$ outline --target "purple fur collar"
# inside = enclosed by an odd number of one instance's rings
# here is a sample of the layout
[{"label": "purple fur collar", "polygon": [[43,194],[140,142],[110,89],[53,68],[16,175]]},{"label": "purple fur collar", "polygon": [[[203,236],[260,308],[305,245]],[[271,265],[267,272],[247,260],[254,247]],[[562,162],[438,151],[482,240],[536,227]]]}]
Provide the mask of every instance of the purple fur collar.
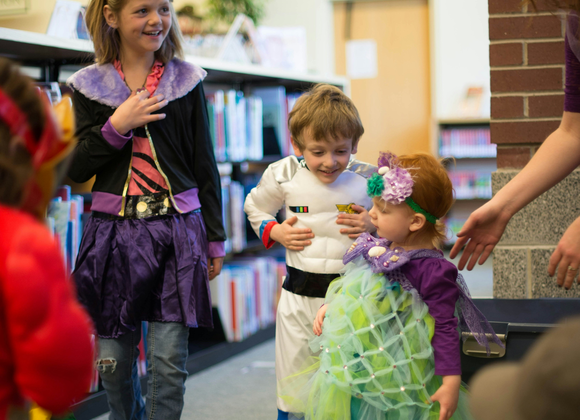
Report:
[{"label": "purple fur collar", "polygon": [[[67,84],[87,97],[100,103],[115,108],[121,105],[130,96],[130,91],[112,64],[99,65],[95,64],[78,71],[67,80]],[[206,76],[207,72],[199,66],[175,58],[166,64],[164,72],[157,89],[156,93],[164,95],[165,99],[171,101],[183,97],[197,86]]]}]

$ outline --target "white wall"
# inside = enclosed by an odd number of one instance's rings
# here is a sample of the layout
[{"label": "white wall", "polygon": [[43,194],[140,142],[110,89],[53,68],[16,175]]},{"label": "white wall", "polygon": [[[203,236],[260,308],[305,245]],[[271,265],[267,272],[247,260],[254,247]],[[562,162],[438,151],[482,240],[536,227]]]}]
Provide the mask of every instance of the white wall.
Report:
[{"label": "white wall", "polygon": [[483,111],[481,117],[490,117],[490,76],[489,55],[488,0],[430,0],[432,45],[432,85],[433,93],[432,97],[433,117],[437,119],[450,119],[458,117],[457,109],[469,86],[484,86]]},{"label": "white wall", "polygon": [[333,6],[329,0],[267,0],[266,15],[261,24],[265,26],[278,26],[282,27],[295,26],[302,26],[306,28],[307,38],[307,60],[309,72],[324,74],[334,74],[335,69]]}]

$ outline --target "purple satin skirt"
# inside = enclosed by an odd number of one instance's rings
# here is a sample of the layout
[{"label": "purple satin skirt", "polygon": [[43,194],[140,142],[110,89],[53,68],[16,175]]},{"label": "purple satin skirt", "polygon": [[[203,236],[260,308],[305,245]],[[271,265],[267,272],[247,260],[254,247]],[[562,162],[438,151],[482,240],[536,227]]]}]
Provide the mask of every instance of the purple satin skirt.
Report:
[{"label": "purple satin skirt", "polygon": [[141,321],[178,322],[191,327],[213,327],[207,264],[207,254],[208,244],[204,222],[200,211],[190,213],[159,216],[142,219],[126,219],[91,216],[85,227],[75,270],[73,274],[80,302],[86,307],[95,324],[98,336],[102,338],[115,338],[129,331],[134,331]]}]

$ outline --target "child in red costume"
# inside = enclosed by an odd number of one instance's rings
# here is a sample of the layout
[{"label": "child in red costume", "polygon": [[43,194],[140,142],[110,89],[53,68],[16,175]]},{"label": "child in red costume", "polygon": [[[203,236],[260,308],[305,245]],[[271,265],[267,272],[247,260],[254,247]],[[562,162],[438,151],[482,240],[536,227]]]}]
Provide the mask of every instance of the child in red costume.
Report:
[{"label": "child in red costume", "polygon": [[91,327],[86,314],[75,299],[71,283],[65,271],[62,258],[53,238],[40,220],[56,184],[57,173],[74,144],[70,100],[55,111],[67,119],[61,130],[57,127],[52,114],[30,81],[8,60],[0,59],[0,420],[27,418],[27,404],[33,402],[54,413],[62,413],[88,391],[92,370]]}]

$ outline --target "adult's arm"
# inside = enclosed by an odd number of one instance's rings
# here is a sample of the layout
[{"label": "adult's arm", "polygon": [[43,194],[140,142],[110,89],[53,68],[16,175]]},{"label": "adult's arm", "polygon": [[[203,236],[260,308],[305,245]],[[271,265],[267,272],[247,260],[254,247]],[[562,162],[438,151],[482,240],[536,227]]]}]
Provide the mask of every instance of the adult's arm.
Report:
[{"label": "adult's arm", "polygon": [[458,239],[450,253],[450,258],[455,258],[466,243],[467,245],[458,264],[458,268],[462,270],[467,264],[467,269],[472,270],[478,260],[480,265],[484,263],[501,237],[507,224],[512,216],[536,198],[562,180],[580,164],[580,113],[570,112],[564,112],[560,126],[545,141],[530,161],[515,178],[506,185],[487,203],[472,213],[458,235]]}]

